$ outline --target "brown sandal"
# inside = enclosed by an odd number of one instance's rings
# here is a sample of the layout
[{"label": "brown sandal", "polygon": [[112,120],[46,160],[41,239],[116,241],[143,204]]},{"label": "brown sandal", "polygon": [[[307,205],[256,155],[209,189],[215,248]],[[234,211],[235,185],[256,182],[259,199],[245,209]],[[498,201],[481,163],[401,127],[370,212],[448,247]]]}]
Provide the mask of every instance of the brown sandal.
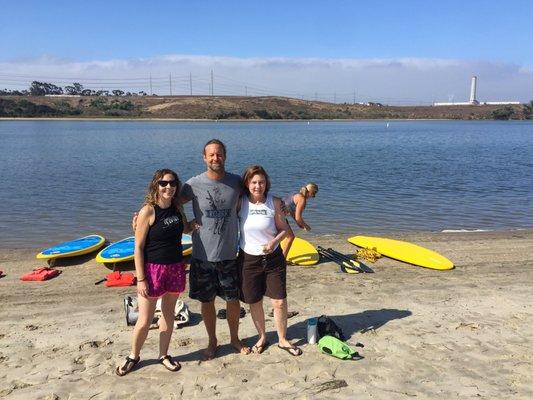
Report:
[{"label": "brown sandal", "polygon": [[169,355],[167,355],[160,358],[159,361],[166,369],[170,371],[175,372],[180,371],[181,367],[180,363],[176,361],[176,362],[171,359],[173,358]]},{"label": "brown sandal", "polygon": [[254,345],[251,349],[251,353],[256,354],[261,354],[268,348],[270,344],[269,341],[265,341],[263,345]]},{"label": "brown sandal", "polygon": [[116,374],[119,376],[123,376],[127,374],[132,371],[136,364],[140,361],[140,356],[135,359],[134,359],[128,356],[126,359],[125,363],[121,366],[117,366],[115,370]]}]

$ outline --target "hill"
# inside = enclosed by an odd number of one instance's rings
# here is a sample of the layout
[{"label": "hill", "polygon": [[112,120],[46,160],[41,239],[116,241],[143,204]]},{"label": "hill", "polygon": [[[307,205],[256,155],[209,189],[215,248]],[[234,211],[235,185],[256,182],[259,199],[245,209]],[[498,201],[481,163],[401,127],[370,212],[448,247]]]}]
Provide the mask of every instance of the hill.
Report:
[{"label": "hill", "polygon": [[498,105],[435,106],[389,106],[373,103],[367,105],[359,104],[340,104],[281,97],[193,96],[0,96],[0,117],[9,118],[55,117],[98,118],[114,117],[125,118],[197,119],[219,120],[224,119],[246,120],[273,119],[297,120],[306,119],[448,119],[471,120],[509,119],[531,119],[531,104],[506,106]]}]

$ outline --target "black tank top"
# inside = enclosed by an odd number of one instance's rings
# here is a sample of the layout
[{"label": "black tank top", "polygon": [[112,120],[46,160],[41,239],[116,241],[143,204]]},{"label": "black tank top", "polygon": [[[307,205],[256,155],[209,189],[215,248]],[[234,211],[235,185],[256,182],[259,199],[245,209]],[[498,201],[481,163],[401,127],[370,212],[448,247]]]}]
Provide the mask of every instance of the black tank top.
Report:
[{"label": "black tank top", "polygon": [[155,220],[153,224],[149,229],[145,244],[144,253],[145,262],[161,264],[170,264],[180,262],[183,258],[181,241],[183,230],[183,223],[181,215],[172,204],[169,208],[163,209],[154,204],[155,216]]}]

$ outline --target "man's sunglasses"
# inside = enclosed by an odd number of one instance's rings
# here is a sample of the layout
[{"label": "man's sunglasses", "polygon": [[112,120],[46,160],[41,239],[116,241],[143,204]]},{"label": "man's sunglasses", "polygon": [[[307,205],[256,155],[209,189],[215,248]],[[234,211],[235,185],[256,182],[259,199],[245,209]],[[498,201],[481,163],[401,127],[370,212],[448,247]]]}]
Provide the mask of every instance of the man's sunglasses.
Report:
[{"label": "man's sunglasses", "polygon": [[158,183],[158,185],[162,187],[167,187],[165,186],[170,185],[172,187],[176,187],[177,185],[177,181],[175,180],[165,181],[167,180],[159,180]]}]

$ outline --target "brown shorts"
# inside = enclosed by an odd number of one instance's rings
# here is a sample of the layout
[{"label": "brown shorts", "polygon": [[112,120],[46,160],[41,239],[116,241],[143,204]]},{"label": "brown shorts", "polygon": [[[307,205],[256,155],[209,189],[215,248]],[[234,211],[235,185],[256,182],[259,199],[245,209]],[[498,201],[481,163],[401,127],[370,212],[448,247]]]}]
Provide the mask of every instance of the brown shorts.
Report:
[{"label": "brown shorts", "polygon": [[286,262],[283,256],[280,246],[271,254],[257,256],[247,254],[241,248],[238,259],[239,273],[239,280],[241,292],[241,300],[248,304],[252,304],[262,300],[263,296],[267,296],[273,299],[281,300],[287,298],[286,283]]}]

